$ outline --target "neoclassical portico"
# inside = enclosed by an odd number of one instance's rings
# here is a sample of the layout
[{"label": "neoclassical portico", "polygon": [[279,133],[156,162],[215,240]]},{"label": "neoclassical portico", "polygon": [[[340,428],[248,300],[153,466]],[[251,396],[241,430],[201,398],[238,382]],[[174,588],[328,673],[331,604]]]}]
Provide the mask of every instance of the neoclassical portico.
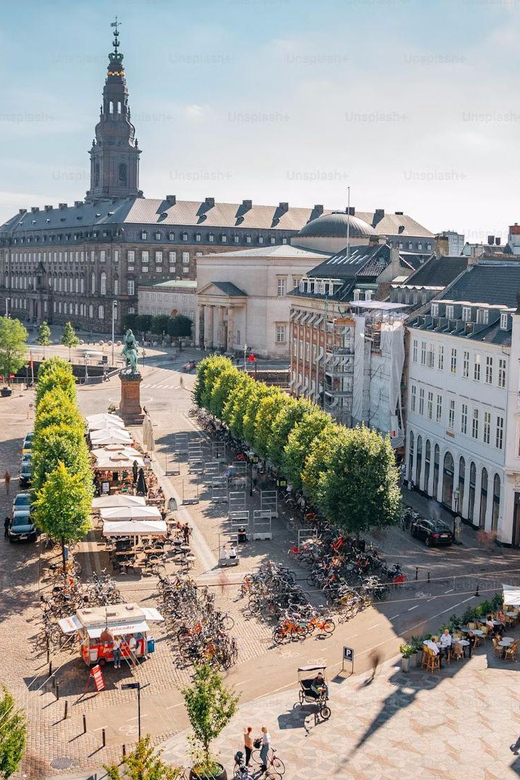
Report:
[{"label": "neoclassical portico", "polygon": [[242,341],[246,338],[245,329],[245,318],[247,294],[230,282],[212,282],[202,289],[197,295],[197,342],[202,348],[229,351],[242,348]]}]

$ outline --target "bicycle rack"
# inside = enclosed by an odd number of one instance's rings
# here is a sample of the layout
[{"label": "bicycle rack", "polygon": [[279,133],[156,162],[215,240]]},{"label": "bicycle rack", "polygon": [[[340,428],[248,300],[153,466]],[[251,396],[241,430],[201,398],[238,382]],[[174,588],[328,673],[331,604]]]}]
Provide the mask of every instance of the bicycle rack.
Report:
[{"label": "bicycle rack", "polygon": [[260,496],[260,507],[261,511],[267,512],[271,512],[271,517],[278,518],[278,495],[276,490],[262,490]]},{"label": "bicycle rack", "polygon": [[188,452],[188,433],[178,433],[174,435],[174,448],[177,453],[184,453]]},{"label": "bicycle rack", "polygon": [[211,479],[212,500],[216,502],[224,502],[224,503],[228,501],[228,484],[227,477],[216,476]]},{"label": "bicycle rack", "polygon": [[307,541],[318,538],[317,529],[304,528],[298,530],[298,542],[297,544],[299,550],[303,544]]},{"label": "bicycle rack", "polygon": [[193,483],[190,481],[182,480],[182,504],[194,504],[199,502],[199,483],[198,479]]},{"label": "bicycle rack", "polygon": [[223,442],[212,442],[211,449],[212,447],[212,460],[226,461],[226,444]]},{"label": "bicycle rack", "polygon": [[253,513],[253,540],[272,540],[272,516],[270,511],[254,510]]},{"label": "bicycle rack", "polygon": [[241,492],[230,491],[228,497],[229,513],[230,517],[232,512],[246,512],[247,503],[246,492],[239,491]]}]

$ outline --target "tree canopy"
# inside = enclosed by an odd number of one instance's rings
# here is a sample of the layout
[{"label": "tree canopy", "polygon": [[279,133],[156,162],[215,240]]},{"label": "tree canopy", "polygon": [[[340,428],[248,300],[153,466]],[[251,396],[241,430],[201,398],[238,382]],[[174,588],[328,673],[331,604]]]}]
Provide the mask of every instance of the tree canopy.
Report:
[{"label": "tree canopy", "polygon": [[138,741],[134,749],[125,757],[119,765],[104,765],[108,780],[174,780],[180,776],[182,770],[166,764],[152,746],[150,734]]},{"label": "tree canopy", "polygon": [[16,708],[13,696],[4,686],[2,695],[0,697],[0,777],[7,779],[15,773],[24,755],[27,738],[27,724],[26,719],[22,711]]},{"label": "tree canopy", "polygon": [[303,486],[301,477],[313,441],[327,426],[335,426],[330,416],[311,404],[311,408],[293,428],[289,434],[284,451],[283,462],[283,470],[287,479],[296,490],[301,490]]},{"label": "tree canopy", "polygon": [[0,317],[0,373],[9,384],[11,375],[16,373],[27,363],[27,340],[28,334],[26,329],[18,319],[7,317]]},{"label": "tree canopy", "polygon": [[49,326],[47,322],[43,321],[38,328],[38,335],[36,341],[38,345],[45,347],[51,345],[51,331]]},{"label": "tree canopy", "polygon": [[79,344],[80,340],[77,336],[75,331],[70,321],[65,324],[61,339],[61,344],[69,348],[69,358],[70,356],[70,350]]}]

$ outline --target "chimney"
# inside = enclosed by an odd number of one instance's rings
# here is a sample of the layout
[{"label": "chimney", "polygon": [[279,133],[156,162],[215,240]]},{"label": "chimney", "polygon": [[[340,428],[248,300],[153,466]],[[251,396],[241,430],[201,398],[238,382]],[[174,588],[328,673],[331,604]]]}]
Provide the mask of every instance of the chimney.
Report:
[{"label": "chimney", "polygon": [[176,196],[174,195],[167,195],[166,198],[166,200],[170,206],[172,206],[176,204]]},{"label": "chimney", "polygon": [[288,211],[289,207],[289,203],[287,202],[280,202],[279,205],[278,210],[282,212],[282,213],[286,213]]},{"label": "chimney", "polygon": [[52,211],[53,207],[52,205],[46,205],[44,206],[45,212],[47,212]]},{"label": "chimney", "polygon": [[38,213],[39,211],[39,207],[31,207],[31,213]]},{"label": "chimney", "polygon": [[434,253],[437,258],[445,256],[449,256],[449,240],[448,235],[440,234],[435,236],[434,247]]},{"label": "chimney", "polygon": [[242,204],[243,209],[247,211],[248,210],[252,209],[252,200],[244,200],[243,199]]},{"label": "chimney", "polygon": [[492,235],[488,235],[488,237],[487,241],[488,245],[493,245],[495,240],[495,237]]},{"label": "chimney", "polygon": [[372,227],[376,227],[377,224],[384,218],[385,214],[384,209],[376,209],[374,215],[372,223]]},{"label": "chimney", "polygon": [[18,215],[23,215],[27,213],[27,209],[23,208],[20,208],[18,213],[20,214]]},{"label": "chimney", "polygon": [[392,278],[392,280],[403,274],[403,271],[400,264],[400,253],[398,247],[394,246],[391,246],[390,251],[390,263]]},{"label": "chimney", "polygon": [[67,208],[68,204],[66,203],[59,203],[58,206],[60,210],[65,210]]},{"label": "chimney", "polygon": [[74,206],[77,208],[83,205],[83,201],[74,201]]},{"label": "chimney", "polygon": [[210,208],[214,207],[215,203],[215,198],[213,197],[206,197],[205,199],[205,203],[208,208]]},{"label": "chimney", "polygon": [[399,215],[400,216],[404,215],[404,212],[402,211],[397,211],[396,210],[395,215]]},{"label": "chimney", "polygon": [[345,209],[345,213],[351,216],[355,216],[355,207],[351,206]]},{"label": "chimney", "polygon": [[495,244],[498,246],[502,245],[501,244],[501,238],[499,237],[495,237]]},{"label": "chimney", "polygon": [[373,247],[373,246],[377,246],[380,242],[380,237],[378,236],[370,236],[368,246]]},{"label": "chimney", "polygon": [[318,215],[319,215],[323,214],[324,208],[322,204],[316,204],[313,209],[313,213],[315,213]]}]

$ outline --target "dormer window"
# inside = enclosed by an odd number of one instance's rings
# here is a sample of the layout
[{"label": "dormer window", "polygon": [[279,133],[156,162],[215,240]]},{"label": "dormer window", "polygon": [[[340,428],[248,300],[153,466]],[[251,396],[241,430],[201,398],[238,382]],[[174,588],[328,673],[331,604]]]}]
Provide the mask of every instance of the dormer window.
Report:
[{"label": "dormer window", "polygon": [[471,317],[471,308],[469,307],[463,307],[462,310],[462,318],[464,322],[470,322],[472,318]]},{"label": "dormer window", "polygon": [[184,241],[188,241],[188,234],[187,232],[183,232],[182,235],[182,240]]},{"label": "dormer window", "polygon": [[210,233],[209,235],[208,233],[208,240],[210,243],[214,242],[214,234]]},{"label": "dormer window", "polygon": [[239,235],[234,234],[233,239],[234,243],[239,243],[240,239]]},{"label": "dormer window", "polygon": [[488,310],[486,309],[479,309],[477,312],[477,323],[480,324],[488,324]]},{"label": "dormer window", "polygon": [[246,235],[245,240],[247,244],[251,244],[252,239],[251,235]]},{"label": "dormer window", "polygon": [[435,303],[431,305],[431,312],[432,316],[438,316],[439,312],[439,304]]},{"label": "dormer window", "polygon": [[452,305],[447,305],[446,308],[446,315],[447,319],[454,319],[454,306]]},{"label": "dormer window", "polygon": [[220,241],[221,239],[221,243],[227,243],[227,235],[225,234],[221,234]]},{"label": "dormer window", "polygon": [[500,320],[500,329],[503,330],[507,330],[508,328],[508,314],[506,313],[501,313]]},{"label": "dormer window", "polygon": [[201,240],[201,235],[200,233],[196,233],[195,236],[195,240],[196,242],[200,242]]},{"label": "dormer window", "polygon": [[147,240],[148,236],[147,231],[143,230],[140,235],[142,241],[143,240]]},{"label": "dormer window", "polygon": [[173,232],[169,232],[168,235],[168,240],[170,241],[174,241],[175,239],[175,233]]},{"label": "dormer window", "polygon": [[156,232],[154,235],[155,240],[161,240],[161,234],[160,232]]}]

